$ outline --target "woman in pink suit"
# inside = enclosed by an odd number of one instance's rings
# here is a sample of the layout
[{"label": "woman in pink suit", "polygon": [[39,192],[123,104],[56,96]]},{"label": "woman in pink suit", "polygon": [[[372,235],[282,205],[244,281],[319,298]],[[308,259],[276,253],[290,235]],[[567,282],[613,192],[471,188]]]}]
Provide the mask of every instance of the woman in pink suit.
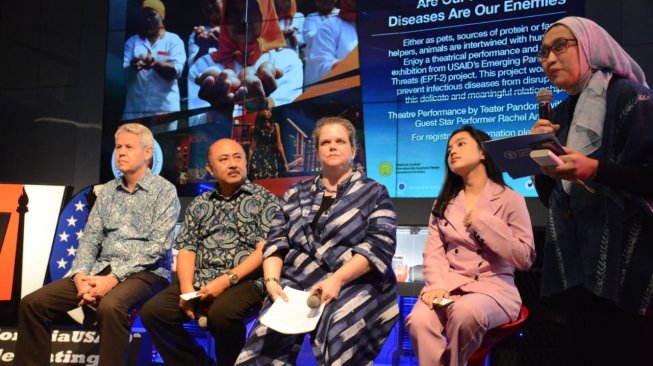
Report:
[{"label": "woman in pink suit", "polygon": [[[423,252],[425,286],[421,291],[419,300],[405,321],[420,365],[465,365],[469,356],[479,347],[486,330],[517,319],[522,299],[514,282],[514,268],[525,270],[534,262],[535,254],[530,217],[523,197],[505,185],[501,172],[484,151],[481,142],[491,139],[487,134],[470,126],[466,126],[453,132],[449,139],[445,161],[448,168],[442,189],[436,201],[430,218],[428,238]],[[445,298],[454,301],[448,306],[439,305]]]}]

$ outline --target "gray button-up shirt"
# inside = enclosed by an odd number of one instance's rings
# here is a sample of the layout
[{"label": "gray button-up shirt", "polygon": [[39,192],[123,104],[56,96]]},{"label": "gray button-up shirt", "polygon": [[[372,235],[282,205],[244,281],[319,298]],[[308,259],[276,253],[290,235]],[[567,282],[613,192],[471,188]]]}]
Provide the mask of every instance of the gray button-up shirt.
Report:
[{"label": "gray button-up shirt", "polygon": [[172,231],[178,219],[180,208],[175,186],[165,179],[153,173],[148,169],[145,175],[137,184],[133,192],[129,192],[122,178],[118,178],[105,184],[98,197],[90,213],[82,236],[79,242],[79,248],[71,269],[71,275],[80,272],[96,274],[111,265],[111,272],[121,281],[133,274],[147,270],[165,278],[170,278],[170,251],[172,243]]}]

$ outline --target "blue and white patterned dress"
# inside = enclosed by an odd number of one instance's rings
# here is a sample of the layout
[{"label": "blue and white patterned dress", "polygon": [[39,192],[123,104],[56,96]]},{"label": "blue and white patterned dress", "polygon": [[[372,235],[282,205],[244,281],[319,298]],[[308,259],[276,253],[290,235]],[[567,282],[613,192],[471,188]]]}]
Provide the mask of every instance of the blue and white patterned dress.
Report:
[{"label": "blue and white patterned dress", "polygon": [[[272,223],[270,232],[264,250],[264,258],[279,254],[284,260],[280,285],[306,290],[331,275],[357,253],[367,258],[372,268],[370,272],[342,287],[337,299],[327,305],[315,331],[311,333],[313,351],[319,365],[370,365],[381,349],[398,316],[396,278],[390,264],[396,248],[396,232],[397,220],[393,205],[384,186],[356,172],[340,185],[333,205],[319,218],[314,234],[311,224],[322,202],[324,187],[319,176],[293,185],[285,195]],[[258,323],[238,359],[238,365],[280,365],[293,364],[301,347],[304,335],[284,335]],[[265,313],[272,303],[268,297],[261,312]]]}]

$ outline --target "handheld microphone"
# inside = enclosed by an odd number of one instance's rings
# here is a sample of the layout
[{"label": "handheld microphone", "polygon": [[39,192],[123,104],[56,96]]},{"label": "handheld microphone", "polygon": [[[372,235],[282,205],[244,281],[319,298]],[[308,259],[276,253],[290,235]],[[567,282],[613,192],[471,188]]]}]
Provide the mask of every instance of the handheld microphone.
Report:
[{"label": "handheld microphone", "polygon": [[322,301],[321,302],[322,289],[318,289],[312,293],[307,299],[307,304],[310,308],[314,309],[319,307],[320,306]]},{"label": "handheld microphone", "polygon": [[208,321],[207,316],[203,315],[202,315],[197,318],[197,322],[200,328],[206,329],[208,325]]},{"label": "handheld microphone", "polygon": [[197,306],[194,312],[195,318],[199,327],[205,329],[206,329],[208,325],[208,321],[207,317],[203,312],[201,308],[202,307]]},{"label": "handheld microphone", "polygon": [[553,97],[552,93],[548,88],[544,88],[539,90],[536,94],[536,100],[539,107],[539,118],[549,120],[551,119],[551,104]]}]

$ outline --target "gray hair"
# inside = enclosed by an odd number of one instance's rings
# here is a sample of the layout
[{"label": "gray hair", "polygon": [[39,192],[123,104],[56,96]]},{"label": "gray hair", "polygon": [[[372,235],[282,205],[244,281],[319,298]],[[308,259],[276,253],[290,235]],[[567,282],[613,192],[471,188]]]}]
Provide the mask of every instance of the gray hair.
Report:
[{"label": "gray hair", "polygon": [[119,126],[113,138],[117,138],[118,134],[122,132],[128,132],[138,135],[141,145],[145,148],[149,147],[153,147],[154,140],[152,132],[148,128],[143,125],[139,123],[127,123]]}]

